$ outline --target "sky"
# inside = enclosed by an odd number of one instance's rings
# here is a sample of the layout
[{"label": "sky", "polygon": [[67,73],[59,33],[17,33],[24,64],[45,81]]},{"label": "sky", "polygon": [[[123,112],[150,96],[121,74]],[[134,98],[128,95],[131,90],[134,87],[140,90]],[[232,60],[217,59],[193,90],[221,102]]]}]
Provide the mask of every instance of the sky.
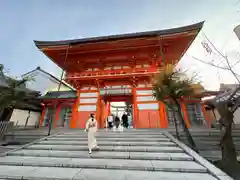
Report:
[{"label": "sky", "polygon": [[[204,27],[192,45],[181,60],[178,66],[183,69],[187,70],[189,74],[197,71],[199,81],[208,89],[213,90],[218,89],[220,82],[227,83],[233,83],[236,81],[229,72],[223,72],[208,65],[202,63],[192,58],[193,56],[208,61],[212,58],[207,57],[200,43],[204,40],[203,33],[208,37],[221,52],[228,55],[233,63],[238,59],[240,48],[240,43],[233,31],[234,27],[240,24],[240,2],[237,0],[203,0],[199,1],[187,0],[103,0],[43,0],[39,1],[27,0],[15,1],[17,0],[0,0],[0,10],[1,14],[0,19],[0,61],[8,71],[9,75],[18,76],[34,69],[38,66],[47,71],[57,76],[60,76],[60,69],[35,47],[33,40],[59,40],[128,33],[172,28],[196,23],[201,21],[205,21]],[[236,71],[240,70],[236,65]]]}]

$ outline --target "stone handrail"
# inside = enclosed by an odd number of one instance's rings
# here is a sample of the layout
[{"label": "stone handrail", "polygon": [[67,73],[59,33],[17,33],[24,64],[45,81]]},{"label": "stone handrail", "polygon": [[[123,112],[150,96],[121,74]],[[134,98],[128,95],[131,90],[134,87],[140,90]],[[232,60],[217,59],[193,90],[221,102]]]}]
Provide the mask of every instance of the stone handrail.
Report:
[{"label": "stone handrail", "polygon": [[14,122],[8,121],[1,121],[0,124],[0,140],[2,140],[5,133],[6,133],[13,128],[14,124]]}]

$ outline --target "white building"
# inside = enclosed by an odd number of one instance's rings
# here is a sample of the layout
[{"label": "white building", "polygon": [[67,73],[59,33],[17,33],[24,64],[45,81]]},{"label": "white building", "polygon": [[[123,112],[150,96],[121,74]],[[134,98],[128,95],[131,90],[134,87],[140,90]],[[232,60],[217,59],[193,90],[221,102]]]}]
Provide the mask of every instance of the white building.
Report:
[{"label": "white building", "polygon": [[[31,89],[29,90],[37,91],[41,93],[41,95],[45,95],[47,92],[52,91],[57,91],[59,84],[61,81],[57,78],[51,74],[43,70],[39,67],[37,67],[37,68],[29,72],[22,75],[22,78],[28,78],[33,79],[26,83],[26,88]],[[20,126],[35,126],[39,124],[39,121],[41,116],[41,112],[31,111],[33,110],[18,109],[14,109],[11,116],[10,121],[13,121],[15,125]],[[74,90],[71,86],[66,83],[67,82],[62,81],[62,83],[60,87],[60,91],[65,91]]]},{"label": "white building", "polygon": [[[37,68],[21,76],[24,78],[29,78],[34,80],[32,80],[27,82],[26,87],[29,89],[41,92],[41,95],[45,95],[47,92],[52,91],[57,91],[58,89],[59,83],[61,82],[60,79],[57,78],[51,74],[43,70],[39,67],[37,67]],[[74,88],[69,85],[64,81],[63,80],[60,89],[60,91],[65,91],[74,90]]]}]

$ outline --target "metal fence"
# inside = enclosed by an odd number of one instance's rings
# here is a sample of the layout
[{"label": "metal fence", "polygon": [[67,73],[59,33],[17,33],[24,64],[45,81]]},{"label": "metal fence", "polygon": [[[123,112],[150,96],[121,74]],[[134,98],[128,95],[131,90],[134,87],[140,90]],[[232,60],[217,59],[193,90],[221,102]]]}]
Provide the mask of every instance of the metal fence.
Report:
[{"label": "metal fence", "polygon": [[1,121],[0,124],[0,140],[2,140],[5,133],[6,133],[12,129],[13,129],[14,123],[15,122],[7,121]]}]

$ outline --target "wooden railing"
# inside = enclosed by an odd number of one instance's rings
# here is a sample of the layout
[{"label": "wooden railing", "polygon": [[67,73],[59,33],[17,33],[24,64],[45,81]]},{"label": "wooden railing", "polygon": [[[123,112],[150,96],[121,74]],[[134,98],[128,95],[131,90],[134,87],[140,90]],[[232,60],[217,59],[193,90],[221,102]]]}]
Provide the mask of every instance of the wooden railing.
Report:
[{"label": "wooden railing", "polygon": [[5,133],[6,133],[12,129],[14,125],[14,122],[7,121],[4,121],[0,122],[0,140],[2,140]]}]

